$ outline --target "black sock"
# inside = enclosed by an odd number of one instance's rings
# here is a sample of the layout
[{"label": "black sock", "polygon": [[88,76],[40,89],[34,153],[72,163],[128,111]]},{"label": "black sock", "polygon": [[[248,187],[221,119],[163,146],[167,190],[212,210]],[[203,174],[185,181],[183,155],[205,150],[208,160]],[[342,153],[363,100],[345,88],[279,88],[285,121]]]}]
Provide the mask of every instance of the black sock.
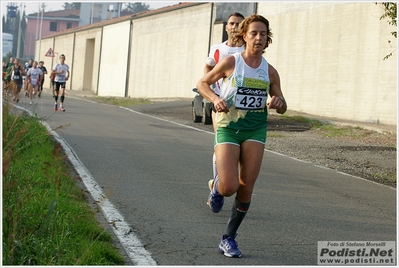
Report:
[{"label": "black sock", "polygon": [[231,211],[231,215],[229,219],[226,231],[226,235],[228,236],[232,236],[236,235],[238,229],[248,210],[250,205],[250,201],[249,203],[242,203],[236,198]]}]

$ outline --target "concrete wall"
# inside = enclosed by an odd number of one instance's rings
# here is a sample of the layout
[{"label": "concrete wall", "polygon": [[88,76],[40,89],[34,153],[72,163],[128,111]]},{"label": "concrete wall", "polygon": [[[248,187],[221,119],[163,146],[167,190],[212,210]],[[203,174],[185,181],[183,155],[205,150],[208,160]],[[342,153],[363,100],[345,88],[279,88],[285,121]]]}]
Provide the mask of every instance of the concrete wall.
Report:
[{"label": "concrete wall", "polygon": [[194,96],[191,90],[196,84],[203,74],[204,63],[208,52],[208,44],[210,27],[211,7],[211,3],[206,3],[200,5],[159,14],[150,17],[146,17],[139,19],[133,21],[133,32],[131,41],[132,48],[131,53],[128,96],[138,98],[172,98],[176,97],[185,98],[190,98]]},{"label": "concrete wall", "polygon": [[[43,61],[46,68],[48,72],[48,77],[45,77],[45,86],[50,87],[50,81],[49,77],[53,66],[59,62],[59,55],[64,54],[66,58],[65,63],[69,65],[70,69],[72,64],[73,56],[74,33],[69,33],[69,34],[58,36],[54,38],[45,38],[41,40],[41,45],[39,45],[39,42],[36,42],[36,55],[35,59],[39,59]],[[55,57],[46,57],[44,56],[50,48],[53,49]],[[70,81],[71,83],[71,79],[66,83],[66,88],[69,89],[71,88]],[[75,75],[72,72],[71,75]],[[40,51],[38,50],[40,46]]]},{"label": "concrete wall", "polygon": [[[273,42],[263,56],[279,71],[283,91],[291,110],[329,117],[333,117],[364,122],[370,122],[397,125],[397,67],[396,62],[397,56],[395,48],[391,48],[387,40],[397,41],[389,32],[395,31],[397,27],[390,26],[386,20],[379,19],[383,12],[382,7],[371,2],[258,2],[257,13],[268,18],[274,36]],[[71,81],[67,83],[67,89],[90,90],[101,96],[129,96],[133,98],[190,98],[195,95],[191,90],[202,76],[204,64],[210,45],[221,42],[224,29],[222,23],[214,23],[216,11],[214,5],[205,2],[179,5],[174,8],[149,13],[142,16],[121,18],[93,25],[89,30],[78,28],[42,40],[42,56],[51,47],[58,53],[51,66],[58,62],[59,53],[65,54],[72,71]],[[394,55],[386,61],[382,59],[392,51]],[[49,65],[46,57],[45,66]]]},{"label": "concrete wall", "polygon": [[[53,49],[53,39],[42,39],[41,41],[41,45],[39,45],[39,42],[36,42],[36,46],[35,53],[36,57],[34,57],[34,59],[40,61],[40,60],[44,62],[44,64],[43,64],[46,68],[48,73],[45,77],[44,87],[46,87],[50,88],[50,79],[49,79],[51,71],[52,68],[54,63],[58,62],[58,58],[57,56],[53,58],[51,57],[46,57],[44,56],[50,48]],[[39,48],[40,46],[40,50],[39,52]]]},{"label": "concrete wall", "polygon": [[[218,22],[220,23],[215,23],[212,30],[211,46],[215,44],[220,43],[224,41],[223,38],[223,34],[225,31],[225,27],[223,23],[224,22]],[[205,64],[205,59],[204,62]]]},{"label": "concrete wall", "polygon": [[386,20],[379,20],[384,10],[373,2],[309,2],[305,3],[281,2],[259,2],[258,13],[266,17],[269,21],[274,35],[273,42],[266,51],[265,57],[279,72],[281,78],[282,88],[289,105],[289,109],[306,113],[366,122],[390,124],[396,124],[397,78],[396,51],[391,59],[383,60],[384,56],[395,50],[388,44],[387,40],[397,41],[389,34],[397,28],[389,26]]},{"label": "concrete wall", "polygon": [[95,93],[97,90],[97,85],[99,69],[100,51],[101,41],[102,27],[93,29],[77,32],[75,37],[74,50],[73,66],[70,65],[71,70],[73,75],[71,77],[71,88],[77,90],[93,90]]},{"label": "concrete wall", "polygon": [[[104,26],[103,32],[101,53],[100,74],[99,76],[98,95],[103,96],[110,96],[125,97],[125,91],[128,66],[128,57],[130,29],[130,21],[125,21],[120,23]],[[146,76],[142,76],[143,80]]]}]

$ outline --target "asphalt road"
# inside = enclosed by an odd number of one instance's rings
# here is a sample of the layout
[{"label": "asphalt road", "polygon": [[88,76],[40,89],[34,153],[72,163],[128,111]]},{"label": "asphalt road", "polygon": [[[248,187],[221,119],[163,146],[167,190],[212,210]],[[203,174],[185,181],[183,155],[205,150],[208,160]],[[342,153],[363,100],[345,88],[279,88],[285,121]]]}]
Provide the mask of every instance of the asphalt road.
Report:
[{"label": "asphalt road", "polygon": [[394,189],[331,170],[322,168],[281,155],[265,151],[261,172],[256,184],[250,209],[238,232],[237,241],[243,254],[242,259],[229,259],[218,253],[217,247],[226,226],[233,197],[227,198],[223,210],[217,214],[212,213],[206,203],[208,192],[207,183],[212,175],[211,161],[213,150],[213,137],[212,133],[143,114],[135,111],[156,108],[156,104],[125,108],[91,102],[76,98],[66,97],[66,112],[53,112],[53,102],[49,94],[45,94],[31,107],[25,98],[21,98],[19,106],[31,110],[41,118],[67,142],[93,177],[109,200],[123,216],[144,247],[158,265],[202,265],[206,266],[225,265],[317,265],[317,241],[396,241],[396,193]]}]

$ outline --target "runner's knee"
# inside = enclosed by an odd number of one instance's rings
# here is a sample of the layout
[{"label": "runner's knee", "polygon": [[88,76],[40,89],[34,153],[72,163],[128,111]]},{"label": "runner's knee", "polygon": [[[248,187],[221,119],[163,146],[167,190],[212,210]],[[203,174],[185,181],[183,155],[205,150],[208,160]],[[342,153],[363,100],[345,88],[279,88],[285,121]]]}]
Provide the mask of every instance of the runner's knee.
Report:
[{"label": "runner's knee", "polygon": [[[226,197],[232,196],[233,195],[238,191],[239,187],[238,179],[237,178],[237,183],[221,183],[220,179],[218,185],[218,192],[222,195]],[[220,177],[220,174],[219,175]]]}]

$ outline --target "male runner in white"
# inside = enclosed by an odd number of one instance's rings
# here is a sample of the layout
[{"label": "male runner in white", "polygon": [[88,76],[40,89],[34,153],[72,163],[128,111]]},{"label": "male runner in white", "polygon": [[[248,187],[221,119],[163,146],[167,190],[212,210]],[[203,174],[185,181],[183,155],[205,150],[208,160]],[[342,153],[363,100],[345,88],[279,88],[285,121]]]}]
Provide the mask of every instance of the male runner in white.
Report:
[{"label": "male runner in white", "polygon": [[60,106],[60,110],[65,113],[65,109],[63,103],[64,103],[65,95],[65,91],[66,81],[68,80],[70,72],[69,71],[69,67],[65,62],[65,55],[61,54],[59,58],[61,63],[57,63],[53,68],[52,74],[55,74],[55,100],[54,111],[58,111],[58,99],[60,87],[61,87],[62,93],[61,91]]}]

